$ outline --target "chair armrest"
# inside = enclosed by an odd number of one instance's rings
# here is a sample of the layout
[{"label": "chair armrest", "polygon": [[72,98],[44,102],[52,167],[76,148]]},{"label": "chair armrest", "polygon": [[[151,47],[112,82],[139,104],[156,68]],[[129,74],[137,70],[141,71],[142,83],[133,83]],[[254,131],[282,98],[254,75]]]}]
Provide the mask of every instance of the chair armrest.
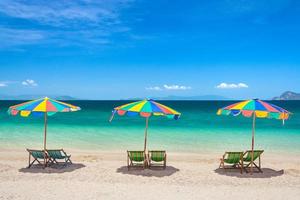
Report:
[{"label": "chair armrest", "polygon": [[223,158],[220,158],[224,160],[226,156],[226,155],[229,153],[225,152],[222,157]]}]

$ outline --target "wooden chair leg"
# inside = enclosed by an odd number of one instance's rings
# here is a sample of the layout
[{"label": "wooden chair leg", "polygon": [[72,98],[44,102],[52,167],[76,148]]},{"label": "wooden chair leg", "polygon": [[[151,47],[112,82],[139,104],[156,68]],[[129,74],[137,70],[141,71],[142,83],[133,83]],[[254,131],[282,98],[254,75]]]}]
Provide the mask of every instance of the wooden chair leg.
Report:
[{"label": "wooden chair leg", "polygon": [[260,167],[258,166],[256,166],[258,165],[253,162],[254,166],[258,169],[258,171],[262,173],[262,171]]},{"label": "wooden chair leg", "polygon": [[30,162],[27,168],[31,168],[31,166],[32,166],[34,162],[31,163]]},{"label": "wooden chair leg", "polygon": [[70,159],[71,156],[67,156],[65,159],[65,163],[71,162],[69,163],[72,164],[72,161]]},{"label": "wooden chair leg", "polygon": [[29,157],[28,168],[30,168],[31,164],[30,166],[31,156],[29,152]]},{"label": "wooden chair leg", "polygon": [[133,165],[133,163],[131,159],[129,161],[128,168],[128,172],[130,169]]},{"label": "wooden chair leg", "polygon": [[243,155],[240,160],[241,160],[241,174],[243,174]]},{"label": "wooden chair leg", "polygon": [[129,156],[127,154],[127,167],[129,171]]},{"label": "wooden chair leg", "polygon": [[38,162],[38,164],[42,165],[42,163],[37,159],[34,160]]},{"label": "wooden chair leg", "polygon": [[35,159],[30,163],[29,164],[28,168],[30,168],[35,162],[36,161],[40,162],[36,159]]},{"label": "wooden chair leg", "polygon": [[261,156],[259,156],[259,169],[262,174],[263,172],[261,169]]},{"label": "wooden chair leg", "polygon": [[47,166],[47,162],[46,164],[47,160],[46,162],[46,157],[44,157],[44,161],[43,168],[46,168]]},{"label": "wooden chair leg", "polygon": [[54,160],[50,158],[49,158],[48,162],[49,166],[53,164],[54,164]]},{"label": "wooden chair leg", "polygon": [[149,160],[148,162],[148,166],[150,169],[151,165],[151,160]]},{"label": "wooden chair leg", "polygon": [[250,166],[251,162],[247,164],[244,168],[244,169],[246,173],[248,173],[250,172],[246,169]]},{"label": "wooden chair leg", "polygon": [[219,168],[223,168],[224,172],[226,172],[224,161],[221,157],[220,162]]},{"label": "wooden chair leg", "polygon": [[221,168],[222,164],[222,159],[220,159],[219,170]]},{"label": "wooden chair leg", "polygon": [[243,173],[243,163],[241,163],[239,164],[240,172],[242,175]]}]

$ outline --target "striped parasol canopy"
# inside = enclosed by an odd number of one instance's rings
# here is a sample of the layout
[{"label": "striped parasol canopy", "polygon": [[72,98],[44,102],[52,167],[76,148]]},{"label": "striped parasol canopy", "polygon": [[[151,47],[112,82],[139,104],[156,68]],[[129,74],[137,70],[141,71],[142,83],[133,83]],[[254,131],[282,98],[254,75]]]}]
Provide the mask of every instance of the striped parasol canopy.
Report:
[{"label": "striped parasol canopy", "polygon": [[236,116],[240,114],[241,114],[246,117],[252,117],[254,112],[255,113],[255,117],[260,118],[269,118],[285,120],[289,118],[290,112],[278,106],[262,101],[258,99],[254,99],[252,100],[248,100],[236,103],[223,108],[219,109],[217,113],[219,115],[230,115]]},{"label": "striped parasol canopy", "polygon": [[230,115],[237,116],[241,114],[246,117],[251,117],[253,118],[252,127],[252,142],[251,149],[252,153],[251,158],[251,173],[252,175],[253,167],[254,146],[255,130],[256,118],[263,118],[278,119],[283,120],[284,124],[284,120],[288,119],[291,113],[288,111],[278,106],[263,101],[258,99],[251,99],[253,100],[248,100],[236,103],[225,107],[218,110],[217,113],[219,115]]},{"label": "striped parasol canopy", "polygon": [[126,114],[128,116],[137,116],[139,115],[146,118],[146,123],[144,141],[144,152],[146,152],[147,140],[148,122],[150,117],[153,116],[165,116],[165,117],[177,120],[180,116],[182,114],[173,109],[161,104],[154,101],[150,99],[151,100],[144,100],[126,104],[118,107],[114,108],[110,121],[111,122],[115,114],[116,113],[122,116]]},{"label": "striped parasol canopy", "polygon": [[165,116],[169,118],[177,119],[179,118],[181,114],[175,110],[166,106],[156,102],[150,99],[151,100],[144,100],[136,102],[130,103],[114,108],[113,114],[117,113],[122,116],[123,115],[134,116],[139,115],[143,117],[158,116]]},{"label": "striped parasol canopy", "polygon": [[80,107],[79,107],[69,104],[55,100],[46,97],[38,99],[30,101],[9,107],[8,112],[11,115],[15,116],[19,114],[19,112],[21,117],[27,117],[31,115],[36,116],[44,116],[44,150],[46,150],[47,127],[47,120],[48,116],[50,116],[58,112],[71,112],[81,110]]},{"label": "striped parasol canopy", "polygon": [[80,110],[80,107],[79,107],[69,104],[55,100],[45,97],[40,99],[34,100],[16,105],[9,107],[8,113],[12,115],[17,115],[19,112],[22,117],[27,117],[32,114],[32,115],[37,116],[43,116],[45,112],[49,116],[54,114],[58,112],[69,112],[76,111]]}]

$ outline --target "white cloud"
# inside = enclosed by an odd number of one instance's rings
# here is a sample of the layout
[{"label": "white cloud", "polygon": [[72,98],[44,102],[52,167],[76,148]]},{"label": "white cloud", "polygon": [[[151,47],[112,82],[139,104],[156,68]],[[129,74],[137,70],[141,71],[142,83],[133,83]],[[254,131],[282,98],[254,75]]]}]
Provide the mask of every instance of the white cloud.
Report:
[{"label": "white cloud", "polygon": [[100,23],[103,23],[111,25],[113,24],[120,23],[119,16],[119,10],[127,6],[132,0],[100,0],[96,1],[84,0],[77,0],[69,1],[53,0],[47,3],[41,0],[32,1],[16,0],[2,0],[0,3],[0,12],[12,17],[30,20],[43,24],[54,26],[63,26],[65,27],[76,26],[82,23],[96,25]]},{"label": "white cloud", "polygon": [[46,33],[41,31],[29,30],[21,29],[9,28],[1,27],[0,25],[0,40],[2,41],[0,44],[0,48],[3,47],[28,44],[33,44],[44,39],[46,37]]},{"label": "white cloud", "polygon": [[221,89],[235,89],[246,88],[250,87],[246,84],[244,83],[236,83],[238,84],[230,83],[220,83],[220,84],[216,86],[216,88]]},{"label": "white cloud", "polygon": [[[126,35],[131,29],[121,19],[122,11],[130,6],[134,0],[100,0],[96,1],[86,0],[78,0],[68,1],[54,0],[47,2],[40,0],[33,1],[15,0],[0,0],[0,14],[12,19],[19,18],[35,25],[27,29],[25,25],[21,28],[9,26],[9,24],[0,26],[0,41],[5,41],[0,44],[0,48],[4,48],[12,46],[30,45],[37,44],[50,44],[62,46],[79,46],[87,48],[97,48],[113,43],[111,39],[112,35],[117,33],[121,35]],[[46,26],[47,28],[42,28]]]},{"label": "white cloud", "polygon": [[153,90],[158,91],[162,90],[162,88],[158,86],[153,86],[155,87],[147,87],[146,90]]},{"label": "white cloud", "polygon": [[31,79],[26,79],[28,80],[22,81],[22,85],[27,86],[33,86],[34,87],[39,85],[35,82],[35,81]]},{"label": "white cloud", "polygon": [[0,87],[6,87],[9,86],[5,83],[0,82]]},{"label": "white cloud", "polygon": [[17,83],[17,81],[0,81],[0,87],[7,87],[11,84]]},{"label": "white cloud", "polygon": [[166,85],[165,83],[164,88],[167,90],[188,90],[192,88],[190,86],[176,85]]},{"label": "white cloud", "polygon": [[190,86],[176,85],[170,85],[164,84],[162,87],[158,86],[151,87],[147,87],[146,90],[153,90],[157,91],[168,90],[188,90],[192,88]]}]

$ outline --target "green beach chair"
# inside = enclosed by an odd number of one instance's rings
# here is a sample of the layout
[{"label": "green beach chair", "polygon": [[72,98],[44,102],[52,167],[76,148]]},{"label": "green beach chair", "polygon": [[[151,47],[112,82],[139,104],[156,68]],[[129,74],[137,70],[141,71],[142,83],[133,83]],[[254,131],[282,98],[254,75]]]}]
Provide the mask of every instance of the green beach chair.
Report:
[{"label": "green beach chair", "polygon": [[[225,153],[221,159],[220,158],[220,163],[219,168],[223,168],[224,170],[229,169],[240,169],[241,175],[243,172],[243,157],[244,153],[242,152],[225,152]],[[224,166],[226,165],[224,164],[230,164],[228,165]]]},{"label": "green beach chair", "polygon": [[72,164],[71,158],[70,160],[71,155],[67,155],[67,153],[62,149],[53,149],[49,150],[48,148],[47,153],[49,157],[50,162],[53,163],[60,163],[56,160],[64,160],[64,163],[67,164],[68,162]]},{"label": "green beach chair", "polygon": [[166,151],[162,150],[151,150],[153,151],[148,151],[148,161],[149,167],[154,166],[160,166],[164,168],[165,170],[166,166],[166,157],[167,159]]},{"label": "green beach chair", "polygon": [[[262,173],[261,166],[261,154],[265,151],[263,150],[254,150],[253,153],[253,165],[257,170],[258,168],[258,171]],[[243,166],[246,172],[248,172],[247,169],[248,168],[250,168],[252,155],[252,151],[250,150],[248,150],[244,153],[243,158],[243,162],[246,164]],[[258,166],[254,161],[258,159]]]},{"label": "green beach chair", "polygon": [[143,170],[146,166],[146,158],[145,158],[146,156],[144,151],[127,151],[127,163],[128,169],[129,171],[130,167],[135,167],[142,166],[143,168]]},{"label": "green beach chair", "polygon": [[[36,162],[41,165],[43,165],[43,167],[46,167],[48,162],[48,157],[44,150],[40,150],[26,149],[29,153],[29,159],[28,164],[29,162],[28,168],[29,168]],[[31,161],[31,156],[33,159],[32,163]]]}]

